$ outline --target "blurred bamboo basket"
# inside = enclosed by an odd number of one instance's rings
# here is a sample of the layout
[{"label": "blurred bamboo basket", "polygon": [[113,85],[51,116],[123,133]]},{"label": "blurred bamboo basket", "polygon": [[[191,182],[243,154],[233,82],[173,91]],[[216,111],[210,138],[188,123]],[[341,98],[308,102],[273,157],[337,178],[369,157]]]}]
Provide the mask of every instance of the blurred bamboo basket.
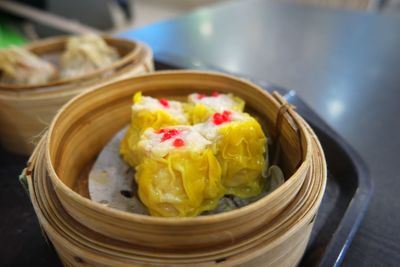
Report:
[{"label": "blurred bamboo basket", "polygon": [[[63,79],[33,86],[28,85],[0,84],[0,141],[5,148],[15,153],[22,154],[30,154],[34,147],[34,142],[47,126],[60,107],[73,97],[82,92],[90,88],[99,86],[134,75],[153,71],[154,67],[151,49],[139,42],[103,36],[104,40],[111,46],[116,48],[121,58],[112,64],[108,66],[78,77]],[[56,37],[34,43],[26,47],[31,51],[38,55],[55,61],[59,61],[59,57],[64,49],[68,37]]]},{"label": "blurred bamboo basket", "polygon": [[[230,266],[234,265],[249,266],[295,266],[304,252],[324,190],[326,181],[326,165],[323,152],[316,137],[306,123],[277,95],[272,96],[251,83],[226,75],[208,72],[181,71],[177,72],[163,72],[135,77],[86,92],[64,106],[52,122],[48,134],[44,136],[32,155],[24,174],[28,181],[31,200],[42,226],[55,247],[65,266],[183,266]],[[204,92],[215,90],[234,93],[246,101],[249,111],[258,115],[267,128],[280,150],[279,164],[287,177],[285,183],[269,195],[254,203],[240,209],[220,214],[190,218],[160,218],[128,213],[108,208],[92,201],[75,191],[87,182],[87,174],[93,161],[109,139],[129,122],[131,97],[138,89],[148,95],[169,97],[179,99],[193,91]]]}]

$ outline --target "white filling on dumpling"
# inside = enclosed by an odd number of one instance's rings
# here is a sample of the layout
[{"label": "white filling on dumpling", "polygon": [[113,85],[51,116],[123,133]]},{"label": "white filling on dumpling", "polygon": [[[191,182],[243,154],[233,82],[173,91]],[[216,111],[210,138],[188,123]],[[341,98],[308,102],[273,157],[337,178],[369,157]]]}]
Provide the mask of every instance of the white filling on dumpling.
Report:
[{"label": "white filling on dumpling", "polygon": [[163,105],[160,100],[155,98],[146,96],[142,96],[140,102],[132,105],[132,111],[148,110],[151,111],[163,110],[167,112],[172,116],[176,118],[179,122],[183,124],[187,123],[187,118],[185,112],[184,112],[182,103],[177,101],[167,100],[168,104],[168,106]]},{"label": "white filling on dumpling", "polygon": [[[147,129],[143,134],[138,144],[138,146],[143,148],[147,155],[161,158],[165,156],[170,152],[174,150],[181,149],[187,149],[195,152],[199,152],[205,149],[211,142],[203,137],[193,126],[175,126],[171,127],[167,127],[160,130],[164,130],[165,132],[156,131],[151,128]],[[179,134],[173,135],[169,138],[165,138],[165,133],[168,133],[168,130],[176,130]],[[178,141],[175,140],[182,140]]]},{"label": "white filling on dumpling", "polygon": [[195,93],[194,94],[190,94],[188,98],[189,99],[189,103],[196,104],[202,104],[218,112],[222,112],[224,110],[230,110],[234,108],[237,104],[231,94],[219,94],[215,96],[207,96]]}]

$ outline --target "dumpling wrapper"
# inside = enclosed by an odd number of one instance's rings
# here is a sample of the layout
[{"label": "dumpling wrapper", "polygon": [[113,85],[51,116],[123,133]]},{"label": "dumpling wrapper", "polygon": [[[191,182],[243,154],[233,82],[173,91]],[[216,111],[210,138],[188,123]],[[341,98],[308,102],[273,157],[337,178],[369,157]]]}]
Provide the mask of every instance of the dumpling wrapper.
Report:
[{"label": "dumpling wrapper", "polygon": [[[203,136],[213,142],[214,152],[221,165],[222,171],[222,179],[224,187],[226,187],[226,194],[231,194],[243,198],[253,197],[259,194],[262,190],[264,180],[262,176],[264,169],[267,168],[265,159],[267,154],[266,137],[259,123],[252,117],[245,113],[232,112],[224,111],[224,113],[216,113],[206,122],[195,126]],[[225,113],[227,121],[221,121],[215,124],[215,115],[224,116]]]},{"label": "dumpling wrapper", "polygon": [[138,144],[139,150],[136,154],[142,155],[143,160],[136,168],[136,173],[135,178],[138,185],[140,198],[149,210],[151,215],[167,217],[181,217],[196,216],[204,211],[214,209],[225,192],[221,182],[221,167],[211,148],[211,143],[203,137],[191,126],[173,126],[156,131],[152,129],[146,130],[142,136]]},{"label": "dumpling wrapper", "polygon": [[176,125],[182,125],[187,124],[187,118],[185,112],[184,114],[182,103],[175,101],[168,101],[168,107],[162,105],[159,100],[149,97],[143,97],[141,92],[134,94],[130,127],[121,142],[120,149],[120,153],[126,162],[133,167],[137,166],[141,162],[141,158],[135,153],[133,152],[137,150],[137,144],[141,135],[146,129],[151,128],[156,130],[164,127]]},{"label": "dumpling wrapper", "polygon": [[221,169],[217,160],[210,149],[206,149],[205,151],[198,153],[190,151],[181,152],[177,151],[171,153],[164,159],[154,159],[146,158],[137,168],[136,179],[139,189],[139,197],[149,210],[150,214],[154,216],[173,217],[187,217],[196,216],[205,211],[214,209],[217,205],[220,199],[224,194],[224,189],[221,183]]}]

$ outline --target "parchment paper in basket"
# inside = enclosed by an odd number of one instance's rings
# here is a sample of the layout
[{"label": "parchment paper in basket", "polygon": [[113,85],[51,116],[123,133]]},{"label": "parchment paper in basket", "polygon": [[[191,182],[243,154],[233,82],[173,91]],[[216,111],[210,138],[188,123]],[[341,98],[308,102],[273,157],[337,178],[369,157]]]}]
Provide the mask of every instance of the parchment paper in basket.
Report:
[{"label": "parchment paper in basket", "polygon": [[[148,214],[146,207],[142,204],[137,193],[137,186],[134,180],[134,170],[122,160],[119,154],[119,144],[128,128],[125,128],[116,134],[108,144],[103,149],[96,160],[90,173],[88,182],[90,198],[94,201],[119,210],[140,214]],[[226,196],[221,199],[218,205],[214,210],[203,213],[203,215],[220,213],[241,207],[258,200],[274,190],[284,182],[284,177],[280,168],[276,166],[270,166],[266,172],[266,182],[263,192],[258,196],[246,199],[242,199],[232,196]]]},{"label": "parchment paper in basket", "polygon": [[93,166],[92,170],[89,174],[89,193],[92,200],[102,204],[119,210],[142,214],[148,214],[146,209],[139,199],[136,193],[137,191],[136,183],[133,182],[134,170],[122,160],[119,154],[119,144],[127,129],[126,128],[118,132],[113,138],[104,148],[99,155]]}]

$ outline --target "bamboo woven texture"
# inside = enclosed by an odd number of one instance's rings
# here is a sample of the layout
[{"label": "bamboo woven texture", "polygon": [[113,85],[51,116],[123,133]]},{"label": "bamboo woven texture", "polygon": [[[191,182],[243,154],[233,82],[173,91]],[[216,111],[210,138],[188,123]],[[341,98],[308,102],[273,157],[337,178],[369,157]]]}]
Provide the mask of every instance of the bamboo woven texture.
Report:
[{"label": "bamboo woven texture", "polygon": [[[278,138],[281,150],[280,162],[288,176],[285,183],[271,194],[258,201],[238,210],[215,215],[192,218],[159,218],[116,211],[93,202],[73,191],[74,187],[84,176],[91,162],[108,140],[129,121],[130,100],[124,99],[140,89],[146,94],[179,97],[193,91],[206,92],[211,89],[226,92],[232,92],[244,99],[251,110],[260,116],[271,130],[281,109],[286,103],[278,94],[270,95],[248,82],[225,75],[207,72],[179,71],[139,76],[87,92],[74,99],[60,111],[54,120],[47,135],[42,138],[31,158],[25,173],[28,178],[30,196],[41,225],[66,266],[234,266],[295,266],[304,252],[324,190],[326,181],[326,164],[322,149],[315,135],[308,125],[290,108],[284,113],[278,135],[275,131],[269,134]],[[78,117],[73,111],[86,102],[82,116]],[[104,132],[91,136],[87,135],[95,129]],[[94,97],[101,105],[89,102]],[[97,120],[103,123],[103,131],[97,124]],[[80,136],[85,138],[87,145],[83,145]],[[91,126],[86,128],[89,119]],[[124,234],[132,232],[127,238]],[[96,221],[90,217],[96,215]]]},{"label": "bamboo woven texture", "polygon": [[[35,143],[46,128],[60,107],[78,94],[93,87],[102,86],[108,83],[138,74],[154,71],[152,54],[151,50],[146,45],[137,42],[109,37],[104,37],[107,43],[116,48],[122,58],[111,65],[83,76],[51,82],[44,84],[32,86],[22,85],[0,84],[0,141],[5,148],[12,152],[20,154],[30,154],[35,146]],[[68,37],[57,37],[31,44],[27,48],[41,56],[48,55],[61,55]]]}]

